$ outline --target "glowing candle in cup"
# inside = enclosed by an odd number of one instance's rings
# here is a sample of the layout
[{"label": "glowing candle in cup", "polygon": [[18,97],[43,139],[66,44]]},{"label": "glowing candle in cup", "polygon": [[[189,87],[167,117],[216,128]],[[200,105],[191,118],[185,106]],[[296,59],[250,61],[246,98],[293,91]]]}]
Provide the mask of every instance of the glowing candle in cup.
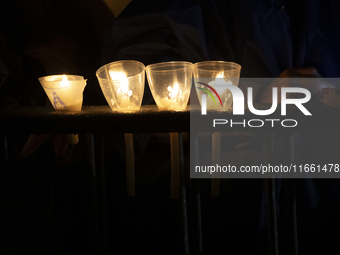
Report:
[{"label": "glowing candle in cup", "polygon": [[[86,85],[86,80],[82,76],[72,75],[62,75],[55,75],[45,76],[38,79],[48,97],[55,110],[60,111],[81,111],[83,99],[83,91]],[[68,142],[71,144],[75,144],[79,142],[78,135],[74,135],[70,134],[68,137]]]},{"label": "glowing candle in cup", "polygon": [[[189,98],[192,79],[192,68],[193,64],[189,62],[179,61],[175,61],[171,62],[167,62],[152,64],[146,67],[147,78],[151,92],[159,110],[176,111],[182,111],[186,109]],[[171,157],[171,191],[170,198],[178,198],[179,192],[179,169],[180,171],[179,162],[179,150],[178,133],[172,133],[170,135]]]},{"label": "glowing candle in cup", "polygon": [[[101,89],[110,107],[113,111],[124,112],[134,112],[140,109],[143,97],[145,80],[145,66],[140,62],[132,60],[124,60],[122,61],[118,61],[107,64],[99,68],[96,73]],[[126,160],[127,178],[127,196],[135,196],[135,174],[134,153],[133,134],[129,133],[125,133]]]},{"label": "glowing candle in cup", "polygon": [[[238,86],[241,67],[238,63],[219,61],[206,61],[202,62],[195,63],[193,69],[195,85],[200,104],[203,94],[206,99],[206,109],[211,110],[228,111],[232,104],[233,99],[230,90],[222,85],[231,85]],[[213,154],[212,165],[220,164],[221,132],[214,132],[212,135],[212,145]],[[214,172],[212,181],[211,194],[216,197],[219,193],[219,174]],[[208,97],[208,93],[210,93]]]},{"label": "glowing candle in cup", "polygon": [[216,85],[233,85],[232,81],[228,80],[229,81],[225,81],[224,76],[224,71],[223,71],[219,73],[218,73],[215,80],[208,82],[208,85],[215,89],[218,94],[219,94],[221,99],[222,105],[218,104],[216,104],[214,100],[210,97],[208,97],[207,104],[207,109],[211,109],[222,110],[220,109],[226,110],[230,109],[233,100],[232,99],[232,95],[229,89],[219,88],[221,87],[216,88]]},{"label": "glowing candle in cup", "polygon": [[152,64],[146,67],[147,78],[151,92],[159,110],[182,111],[186,109],[189,98],[192,78],[192,63],[188,62],[180,61],[175,61],[171,62],[167,62]]},{"label": "glowing candle in cup", "polygon": [[117,98],[121,100],[120,105],[121,110],[127,109],[132,111],[133,109],[138,108],[137,111],[140,107],[136,106],[135,102],[131,102],[130,98],[132,97],[133,91],[129,89],[129,85],[126,73],[122,72],[119,72],[109,71],[109,74],[112,80],[118,81],[120,82],[120,86],[117,90]]},{"label": "glowing candle in cup", "polygon": [[[193,72],[196,90],[200,102],[201,104],[202,95],[206,94],[207,100],[207,104],[206,106],[208,110],[215,110],[226,111],[230,109],[233,100],[231,92],[225,87],[222,85],[231,85],[238,86],[240,74],[241,67],[238,63],[219,61],[206,61],[202,62],[194,63]],[[211,96],[208,96],[207,91],[211,92]],[[215,94],[215,90],[218,95]]]},{"label": "glowing candle in cup", "polygon": [[183,90],[179,89],[179,85],[176,81],[173,86],[168,86],[167,88],[168,96],[164,98],[162,98],[157,95],[156,96],[157,99],[154,100],[158,102],[158,108],[161,110],[178,110],[182,108],[181,104],[179,101],[181,97],[182,93],[182,91]]},{"label": "glowing candle in cup", "polygon": [[124,60],[122,61],[118,61],[107,64],[99,68],[96,73],[101,89],[110,107],[113,111],[126,112],[132,112],[140,110],[144,92],[145,76],[145,66],[140,62],[132,60]]}]

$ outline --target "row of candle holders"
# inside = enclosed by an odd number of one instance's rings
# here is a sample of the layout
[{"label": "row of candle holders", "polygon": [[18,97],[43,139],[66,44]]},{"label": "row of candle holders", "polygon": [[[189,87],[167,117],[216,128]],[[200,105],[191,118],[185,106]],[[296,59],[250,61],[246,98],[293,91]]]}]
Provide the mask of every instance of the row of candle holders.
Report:
[{"label": "row of candle holders", "polygon": [[[226,87],[216,86],[219,84],[225,84],[238,86],[241,66],[233,62],[215,61],[209,61],[199,62],[195,64],[188,62],[180,61],[166,62],[148,65],[146,68],[143,63],[132,60],[124,60],[107,64],[99,68],[96,73],[101,89],[109,105],[113,111],[124,112],[134,112],[140,109],[144,93],[145,77],[146,73],[151,92],[159,110],[182,111],[186,109],[189,98],[192,83],[194,78],[198,98],[201,99],[201,94],[209,94],[210,98],[205,97],[207,109],[217,109],[228,110],[232,102],[232,97],[230,92]],[[81,111],[83,96],[83,91],[86,85],[86,81],[83,76],[71,75],[53,75],[38,78],[54,108],[58,111]],[[178,133],[170,133],[171,159],[171,198],[178,198],[179,192],[179,154]],[[134,157],[133,134],[125,133],[127,184],[127,192],[128,196],[135,196],[135,172]],[[70,134],[67,135],[68,143],[73,144],[78,143],[78,135]],[[212,187],[212,194],[218,194],[218,181],[214,181]],[[213,143],[213,147],[215,151],[219,151],[218,143]],[[220,104],[217,104],[214,96],[218,98]]]},{"label": "row of candle holders", "polygon": [[[196,90],[200,101],[202,94],[211,94],[207,103],[209,109],[229,109],[232,102],[232,96],[226,91],[216,91],[214,88],[216,82],[238,86],[238,82],[241,66],[233,62],[215,61],[209,61],[199,62],[195,64],[189,62],[181,61],[164,62],[149,65],[146,67],[142,62],[131,60],[123,60],[107,64],[99,68],[96,73],[101,89],[109,106],[113,111],[126,112],[134,112],[140,109],[144,93],[145,75],[146,74],[151,92],[159,110],[182,111],[186,109],[189,98],[193,77],[196,84]],[[51,75],[39,78],[39,80],[55,110],[80,111],[82,106],[82,94],[86,84],[84,77],[75,75]],[[219,93],[219,98],[220,104],[216,104],[215,98]],[[209,92],[209,88],[216,94]]]}]

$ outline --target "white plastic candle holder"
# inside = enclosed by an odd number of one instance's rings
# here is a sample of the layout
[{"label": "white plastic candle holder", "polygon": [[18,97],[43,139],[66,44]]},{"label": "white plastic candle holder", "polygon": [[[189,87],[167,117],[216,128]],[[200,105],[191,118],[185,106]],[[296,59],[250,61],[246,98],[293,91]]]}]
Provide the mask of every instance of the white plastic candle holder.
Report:
[{"label": "white plastic candle holder", "polygon": [[[86,81],[83,76],[73,75],[62,75],[53,75],[41,77],[38,79],[41,84],[51,103],[56,111],[81,111],[83,99],[83,92],[86,85]],[[67,137],[69,144],[75,144],[79,142],[78,135],[69,134]]]},{"label": "white plastic candle holder", "polygon": [[[189,99],[192,80],[192,68],[193,64],[189,62],[179,61],[175,61],[171,62],[167,62],[152,64],[146,67],[147,78],[151,92],[159,110],[172,111],[182,111],[186,109]],[[178,133],[171,132],[170,135],[171,159],[171,188],[170,197],[173,199],[177,199],[179,195],[179,179],[180,173]]]},{"label": "white plastic candle holder", "polygon": [[[241,66],[237,63],[221,61],[202,61],[194,64],[193,72],[196,90],[200,104],[201,104],[202,94],[207,94],[206,99],[207,99],[206,106],[207,110],[220,110],[225,111],[230,109],[233,101],[233,98],[229,89],[223,87],[223,85],[231,85],[238,86],[240,74]],[[208,95],[209,92],[212,95]]]},{"label": "white plastic candle holder", "polygon": [[189,62],[179,61],[175,61],[171,62],[167,62],[152,64],[146,67],[147,78],[151,92],[159,110],[178,111],[182,111],[186,109],[189,98],[192,79],[192,68],[193,64]]},{"label": "white plastic candle holder", "polygon": [[[233,97],[229,89],[222,85],[231,85],[238,86],[240,74],[241,66],[237,63],[221,61],[202,61],[194,64],[194,81],[196,90],[201,107],[206,107],[206,110],[228,111],[231,107],[233,101]],[[221,132],[216,132],[212,134],[212,165],[220,164],[221,136]],[[215,196],[219,195],[220,182],[218,173],[214,173],[212,176],[211,196]],[[202,95],[205,95],[206,105],[202,105]]]},{"label": "white plastic candle holder", "polygon": [[52,75],[39,78],[39,81],[48,97],[55,110],[60,111],[81,111],[83,99],[83,92],[86,85],[86,81],[83,76],[71,75]]},{"label": "white plastic candle holder", "polygon": [[144,92],[145,76],[145,65],[140,62],[132,60],[121,60],[123,61],[118,61],[107,64],[99,68],[96,73],[101,89],[105,97],[108,104],[113,111],[128,112],[132,112],[140,110]]},{"label": "white plastic candle holder", "polygon": [[[124,112],[134,112],[140,109],[144,93],[145,79],[145,65],[140,62],[132,60],[121,60],[123,61],[118,61],[107,64],[99,68],[96,73],[101,89],[110,107],[113,111]],[[134,152],[133,134],[129,133],[125,133],[126,160],[127,180],[127,196],[135,196],[135,175]]]}]

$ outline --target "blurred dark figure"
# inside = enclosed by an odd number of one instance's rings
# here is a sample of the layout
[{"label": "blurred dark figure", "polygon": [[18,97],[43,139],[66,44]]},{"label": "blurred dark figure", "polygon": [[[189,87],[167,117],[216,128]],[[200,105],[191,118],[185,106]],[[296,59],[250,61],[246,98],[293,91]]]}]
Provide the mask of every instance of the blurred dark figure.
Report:
[{"label": "blurred dark figure", "polygon": [[339,61],[340,57],[339,43],[340,39],[339,27],[340,21],[337,14],[340,7],[339,1],[333,0],[300,0],[296,1],[286,0],[236,0],[229,1],[215,0],[168,0],[164,1],[146,0],[135,0],[130,3],[115,21],[113,25],[107,34],[103,55],[103,63],[123,59],[135,59],[141,61],[145,64],[174,60],[185,60],[193,63],[206,60],[221,60],[237,62],[242,66],[241,77],[278,77],[284,70],[292,68],[312,67],[316,68],[322,77],[338,77],[340,73]]},{"label": "blurred dark figure", "polygon": [[14,0],[5,0],[0,2],[0,39],[1,83],[0,92],[2,105],[15,104],[22,105],[45,105],[46,96],[37,79],[42,76],[56,74],[74,74],[84,76],[88,81],[84,94],[84,104],[104,104],[105,101],[94,73],[100,66],[100,56],[102,49],[102,40],[104,32],[115,18],[104,2],[93,0],[74,0],[70,1],[60,0],[36,0],[28,1]]},{"label": "blurred dark figure", "polygon": [[[89,166],[85,135],[80,135],[80,141],[78,145],[70,147],[65,140],[63,135],[54,136],[50,135],[31,136],[27,143],[28,148],[17,161],[10,166],[11,171],[7,171],[4,163],[0,161],[0,168],[2,176],[0,183],[1,213],[1,235],[0,254],[59,254],[96,253],[97,243],[95,214],[93,201],[94,195],[92,170]],[[100,67],[100,57],[102,49],[103,34],[115,18],[103,1],[93,0],[2,0],[0,4],[0,107],[35,106],[44,106],[49,101],[38,80],[39,77],[56,74],[72,74],[84,76],[88,80],[84,93],[84,105],[106,104],[95,75],[96,70]],[[15,136],[17,151],[13,150],[13,156],[19,153],[28,136]],[[8,145],[13,147],[14,140],[8,140]]]},{"label": "blurred dark figure", "polygon": [[[340,2],[336,0],[169,0],[162,1],[148,0],[135,0],[130,3],[116,20],[107,33],[104,43],[102,64],[124,59],[131,59],[141,61],[146,65],[159,62],[180,60],[194,62],[209,60],[220,60],[236,62],[242,66],[241,77],[340,77],[340,22],[339,18]],[[234,180],[225,180],[226,185],[221,186],[224,197],[219,199],[219,203],[213,203],[209,197],[203,206],[205,212],[206,244],[211,247],[210,253],[231,249],[240,253],[256,252],[259,247],[257,240],[258,227],[263,227],[265,200],[262,196],[263,185],[262,180]],[[330,240],[322,237],[321,244],[317,241],[318,231],[330,231],[332,221],[334,228],[340,226],[340,222],[336,216],[327,212],[330,207],[339,213],[340,185],[338,180],[319,180],[303,179],[298,181],[298,200],[299,234],[302,255],[311,252],[325,253],[336,246],[335,237]],[[319,134],[310,129],[309,142],[302,146],[304,161],[321,160],[319,151],[322,147],[324,156],[331,148],[330,144],[317,142],[333,139],[330,134]],[[324,87],[314,93],[314,100],[327,110],[321,103],[337,106],[327,95],[339,98],[338,94],[331,88]],[[263,88],[259,92],[258,103],[268,101],[268,93]],[[259,149],[254,145],[260,145],[262,140],[258,139],[241,149],[248,150]],[[146,86],[143,104],[152,103],[152,95]],[[285,199],[282,193],[280,203]],[[281,245],[284,253],[286,248]],[[338,141],[336,135],[333,140]]]}]

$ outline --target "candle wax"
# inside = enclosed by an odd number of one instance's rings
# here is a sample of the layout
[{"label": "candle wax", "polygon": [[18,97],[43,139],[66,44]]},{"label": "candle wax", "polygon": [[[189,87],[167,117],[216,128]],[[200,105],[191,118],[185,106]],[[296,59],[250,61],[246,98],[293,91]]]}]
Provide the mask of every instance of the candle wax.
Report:
[{"label": "candle wax", "polygon": [[141,108],[134,102],[133,102],[129,96],[124,96],[126,95],[122,96],[119,103],[118,104],[118,109],[119,111],[130,112],[137,111]]},{"label": "candle wax", "polygon": [[180,111],[185,109],[186,105],[185,104],[183,108],[183,105],[184,103],[176,101],[175,99],[170,99],[166,98],[156,97],[155,100],[157,103],[157,107],[158,105],[159,110],[167,110]]}]

